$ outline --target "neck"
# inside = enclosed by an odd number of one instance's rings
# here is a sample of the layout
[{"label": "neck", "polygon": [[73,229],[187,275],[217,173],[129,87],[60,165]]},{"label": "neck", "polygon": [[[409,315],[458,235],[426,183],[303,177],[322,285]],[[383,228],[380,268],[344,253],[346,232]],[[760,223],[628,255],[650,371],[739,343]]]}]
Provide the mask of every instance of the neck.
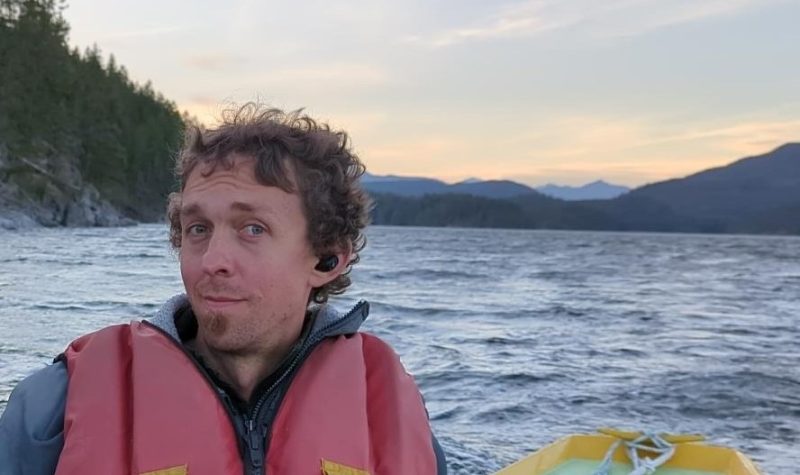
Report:
[{"label": "neck", "polygon": [[197,338],[190,345],[203,359],[206,365],[212,370],[224,381],[229,384],[243,401],[250,401],[258,384],[277,370],[280,364],[288,354],[294,342],[283,347],[260,352],[237,353],[217,350],[211,347],[201,338]]}]

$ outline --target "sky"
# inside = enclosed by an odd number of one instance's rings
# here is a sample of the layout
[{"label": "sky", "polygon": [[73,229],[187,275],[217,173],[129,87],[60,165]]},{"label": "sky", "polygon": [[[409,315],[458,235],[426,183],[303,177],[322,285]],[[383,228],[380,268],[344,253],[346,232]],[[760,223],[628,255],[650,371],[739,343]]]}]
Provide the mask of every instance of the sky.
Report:
[{"label": "sky", "polygon": [[600,179],[628,187],[678,177],[768,151],[784,143],[800,141],[800,0],[414,0],[260,1],[68,0],[64,16],[71,27],[70,44],[83,49],[94,44],[125,67],[133,81],[149,82],[179,107],[211,126],[229,105],[254,100],[285,109],[304,108],[307,113],[351,134],[353,146],[371,173],[435,177],[452,183],[469,178],[509,179],[535,186],[550,183],[578,185]]}]

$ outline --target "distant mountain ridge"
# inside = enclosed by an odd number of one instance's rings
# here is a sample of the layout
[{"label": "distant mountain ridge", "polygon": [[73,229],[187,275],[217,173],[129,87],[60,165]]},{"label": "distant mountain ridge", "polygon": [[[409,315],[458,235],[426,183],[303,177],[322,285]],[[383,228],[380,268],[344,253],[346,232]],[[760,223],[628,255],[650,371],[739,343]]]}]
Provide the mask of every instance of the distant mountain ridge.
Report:
[{"label": "distant mountain ridge", "polygon": [[408,197],[418,197],[428,194],[468,194],[476,196],[491,198],[508,198],[533,193],[539,193],[555,198],[567,200],[612,199],[628,191],[628,188],[609,184],[601,180],[579,187],[561,186],[550,184],[543,187],[533,188],[523,184],[508,180],[483,180],[471,178],[455,184],[448,184],[440,180],[430,178],[389,175],[373,175],[366,173],[362,179],[362,184],[369,192],[391,194]]},{"label": "distant mountain ridge", "polygon": [[537,191],[546,195],[564,200],[571,201],[607,199],[614,199],[630,191],[628,187],[610,184],[602,180],[598,180],[579,187],[565,186],[550,184],[536,188]]},{"label": "distant mountain ridge", "polygon": [[678,219],[672,223],[677,226],[690,222],[708,232],[763,232],[766,228],[772,232],[800,232],[800,195],[800,143],[788,143],[766,154],[740,159],[726,166],[708,169],[680,179],[673,179],[640,187],[623,196],[621,200],[657,203],[673,218],[663,217],[665,223],[672,219]]},{"label": "distant mountain ridge", "polygon": [[682,178],[645,185],[612,199],[569,201],[549,197],[532,189],[527,193],[517,193],[506,190],[523,191],[524,185],[501,181],[448,185],[436,180],[425,180],[426,185],[440,192],[412,193],[406,188],[398,187],[408,194],[402,195],[368,189],[375,199],[376,207],[373,217],[376,224],[564,229],[617,230],[636,231],[738,233],[800,234],[800,143],[789,143],[765,154],[738,160],[726,166],[707,170]]}]

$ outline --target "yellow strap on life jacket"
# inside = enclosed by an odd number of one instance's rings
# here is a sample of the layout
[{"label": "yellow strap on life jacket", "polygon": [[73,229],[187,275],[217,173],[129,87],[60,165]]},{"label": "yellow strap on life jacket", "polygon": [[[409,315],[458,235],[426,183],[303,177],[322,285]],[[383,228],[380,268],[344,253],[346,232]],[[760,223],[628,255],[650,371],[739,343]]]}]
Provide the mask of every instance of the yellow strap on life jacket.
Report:
[{"label": "yellow strap on life jacket", "polygon": [[367,471],[333,462],[322,459],[322,475],[369,475],[371,474]]},{"label": "yellow strap on life jacket", "polygon": [[147,472],[141,473],[138,475],[188,475],[188,467],[185,463],[184,465],[176,466],[158,470]]}]

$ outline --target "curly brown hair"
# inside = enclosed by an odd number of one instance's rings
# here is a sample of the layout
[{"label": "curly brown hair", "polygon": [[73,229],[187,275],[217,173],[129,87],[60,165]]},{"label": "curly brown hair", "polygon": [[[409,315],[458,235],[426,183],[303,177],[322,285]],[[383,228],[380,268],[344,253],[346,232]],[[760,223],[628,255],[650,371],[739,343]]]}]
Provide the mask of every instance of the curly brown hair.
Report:
[{"label": "curly brown hair", "polygon": [[181,191],[170,194],[167,213],[170,226],[170,242],[175,250],[180,250],[182,233],[180,218],[181,194],[192,171],[201,163],[205,164],[204,173],[210,175],[219,165],[230,170],[234,165],[234,155],[253,156],[256,180],[266,186],[276,186],[288,193],[299,193],[307,223],[307,235],[315,255],[322,257],[340,250],[350,250],[350,259],[344,272],[326,285],[312,290],[308,303],[325,303],[330,295],[342,294],[351,283],[349,274],[353,265],[359,262],[359,253],[366,245],[364,230],[367,225],[371,201],[358,182],[365,171],[365,167],[351,148],[348,135],[343,131],[334,130],[327,124],[316,121],[303,113],[302,109],[287,113],[277,108],[267,108],[255,103],[248,103],[240,107],[223,112],[221,124],[211,129],[194,126],[188,127],[184,145],[177,157],[175,170]]}]

